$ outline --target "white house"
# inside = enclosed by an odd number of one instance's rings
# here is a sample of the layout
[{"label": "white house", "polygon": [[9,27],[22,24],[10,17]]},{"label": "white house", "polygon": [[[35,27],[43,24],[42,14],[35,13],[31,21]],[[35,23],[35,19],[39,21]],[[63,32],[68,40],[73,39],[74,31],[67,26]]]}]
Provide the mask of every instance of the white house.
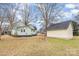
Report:
[{"label": "white house", "polygon": [[73,38],[73,29],[72,22],[70,21],[65,21],[65,22],[54,24],[52,24],[48,27],[47,32],[47,37],[60,38],[70,39]]},{"label": "white house", "polygon": [[17,22],[14,26],[11,32],[11,35],[20,36],[25,36],[36,35],[37,34],[37,30],[35,26],[34,28],[34,26],[29,24],[30,25],[25,26],[27,25],[24,25],[24,23],[20,21],[21,22]]}]

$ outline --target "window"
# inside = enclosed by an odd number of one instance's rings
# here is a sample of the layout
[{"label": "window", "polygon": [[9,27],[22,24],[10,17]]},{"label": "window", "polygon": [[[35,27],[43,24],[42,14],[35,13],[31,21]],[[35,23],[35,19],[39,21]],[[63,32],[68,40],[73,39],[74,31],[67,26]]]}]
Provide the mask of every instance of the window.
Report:
[{"label": "window", "polygon": [[21,29],[21,32],[25,32],[25,29]]},{"label": "window", "polygon": [[25,33],[25,28],[24,31]]},{"label": "window", "polygon": [[21,31],[22,33],[22,28]]}]

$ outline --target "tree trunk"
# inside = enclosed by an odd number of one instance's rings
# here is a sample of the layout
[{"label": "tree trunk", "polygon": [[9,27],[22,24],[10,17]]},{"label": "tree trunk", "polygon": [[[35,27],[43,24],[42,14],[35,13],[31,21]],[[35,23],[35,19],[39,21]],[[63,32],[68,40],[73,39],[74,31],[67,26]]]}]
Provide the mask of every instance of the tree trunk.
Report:
[{"label": "tree trunk", "polygon": [[46,20],[45,31],[45,39],[47,39],[47,18]]},{"label": "tree trunk", "polygon": [[46,39],[47,39],[47,31],[48,19],[48,14],[46,10],[46,12],[45,15],[46,13],[45,18],[45,24],[46,22],[45,27],[46,25],[45,33],[46,31],[45,35]]},{"label": "tree trunk", "polygon": [[0,28],[0,39],[1,41],[1,36],[2,30],[0,26]]}]

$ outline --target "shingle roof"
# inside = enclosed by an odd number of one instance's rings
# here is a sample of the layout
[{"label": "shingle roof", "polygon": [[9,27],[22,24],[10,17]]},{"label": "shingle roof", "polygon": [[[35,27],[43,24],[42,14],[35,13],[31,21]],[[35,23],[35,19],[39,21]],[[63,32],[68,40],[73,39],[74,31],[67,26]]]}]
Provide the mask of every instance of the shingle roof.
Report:
[{"label": "shingle roof", "polygon": [[66,21],[64,22],[55,24],[51,24],[47,29],[48,30],[58,30],[67,29],[71,21]]}]

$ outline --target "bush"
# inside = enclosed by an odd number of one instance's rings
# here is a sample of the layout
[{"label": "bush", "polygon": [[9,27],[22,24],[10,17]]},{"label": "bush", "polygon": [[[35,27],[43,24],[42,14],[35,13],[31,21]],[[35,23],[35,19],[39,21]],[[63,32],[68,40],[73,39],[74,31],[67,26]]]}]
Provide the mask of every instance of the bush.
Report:
[{"label": "bush", "polygon": [[78,31],[74,31],[73,34],[74,36],[78,36],[79,34],[79,32]]}]

